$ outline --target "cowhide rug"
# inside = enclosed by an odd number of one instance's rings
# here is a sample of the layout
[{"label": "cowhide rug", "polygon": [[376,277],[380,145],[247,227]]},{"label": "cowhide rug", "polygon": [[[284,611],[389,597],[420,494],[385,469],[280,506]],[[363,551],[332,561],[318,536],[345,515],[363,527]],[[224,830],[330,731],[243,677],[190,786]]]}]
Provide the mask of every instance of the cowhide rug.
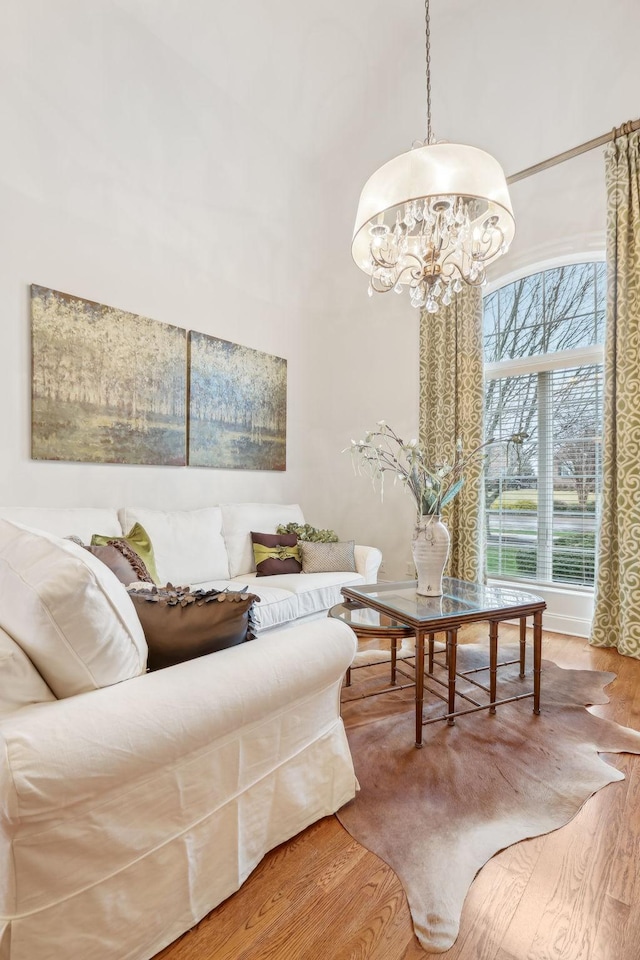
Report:
[{"label": "cowhide rug", "polygon": [[[343,704],[343,714],[360,788],[357,798],[339,811],[337,817],[352,836],[394,868],[406,892],[417,937],[427,952],[442,952],[450,948],[457,936],[464,898],[477,872],[495,853],[516,842],[550,832],[568,823],[590,796],[606,785],[625,777],[601,757],[600,753],[640,753],[640,733],[592,715],[584,706],[609,702],[602,689],[616,677],[614,673],[563,669],[545,659],[543,667],[541,716],[533,716],[531,699],[498,707],[495,716],[484,711],[458,718],[454,727],[442,722],[424,726],[424,748],[414,748],[413,689]],[[516,666],[502,669],[497,695],[508,696],[530,689],[531,677],[519,681]],[[459,670],[486,664],[486,645],[459,645]],[[356,697],[373,679],[362,681],[356,671],[352,687],[344,690],[345,697]],[[443,712],[443,703],[426,693],[425,717]],[[517,657],[516,649],[503,646],[500,653],[505,660]],[[478,675],[486,683],[487,673]]]}]

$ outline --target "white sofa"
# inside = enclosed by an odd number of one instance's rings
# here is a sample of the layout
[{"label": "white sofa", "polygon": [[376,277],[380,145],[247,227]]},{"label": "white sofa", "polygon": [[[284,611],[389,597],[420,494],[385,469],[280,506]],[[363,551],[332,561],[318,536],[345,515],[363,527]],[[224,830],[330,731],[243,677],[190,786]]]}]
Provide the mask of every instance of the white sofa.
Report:
[{"label": "white sofa", "polygon": [[[341,679],[355,652],[355,637],[346,625],[326,618],[326,607],[338,597],[340,584],[364,579],[380,560],[365,548],[358,552],[361,573],[300,575],[298,584],[263,585],[248,567],[245,537],[252,528],[268,533],[275,514],[256,505],[229,505],[184,516],[164,514],[165,527],[175,525],[178,544],[189,527],[193,554],[174,552],[162,538],[162,517],[135,511],[117,511],[0,509],[0,577],[0,960],[148,960],[237,889],[266,852],[354,797],[356,782],[339,709]],[[160,575],[176,583],[240,585],[248,580],[268,608],[257,640],[153,673],[146,672],[144,635],[126,590],[99,560],[60,536],[120,533],[130,527],[134,514],[150,534]],[[298,508],[279,509],[276,523],[302,519]],[[228,570],[213,567],[221,558],[223,541]],[[303,590],[305,576],[321,578]]]},{"label": "white sofa", "polygon": [[211,588],[237,590],[246,585],[261,598],[254,611],[258,633],[277,627],[289,626],[298,621],[326,616],[327,610],[341,599],[340,590],[343,585],[376,582],[382,555],[378,548],[355,545],[355,571],[256,577],[250,532],[275,533],[277,525],[291,523],[305,524],[303,513],[298,504],[227,503],[195,510],[165,511],[142,508],[32,508],[28,507],[0,508],[0,517],[62,537],[75,535],[88,544],[93,533],[117,536],[126,534],[137,521],[147,531],[154,549],[157,569],[160,581],[206,589]]}]

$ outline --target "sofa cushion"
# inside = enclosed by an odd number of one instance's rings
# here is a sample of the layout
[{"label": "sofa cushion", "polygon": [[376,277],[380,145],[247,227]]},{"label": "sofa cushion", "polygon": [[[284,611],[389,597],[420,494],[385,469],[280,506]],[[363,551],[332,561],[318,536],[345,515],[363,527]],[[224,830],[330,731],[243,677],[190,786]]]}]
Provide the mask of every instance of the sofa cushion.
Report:
[{"label": "sofa cushion", "polygon": [[297,534],[268,534],[256,532],[251,532],[256,573],[258,577],[278,575],[292,573],[300,573],[302,569]]},{"label": "sofa cushion", "polygon": [[[322,613],[342,600],[341,586],[364,583],[364,578],[355,572],[327,572],[325,573],[275,576],[268,579],[253,577],[238,578],[238,582],[242,579],[243,585],[262,598],[256,609],[256,620],[261,629],[289,622],[294,619]],[[263,596],[264,584],[268,582],[268,589],[273,592],[273,600]],[[276,599],[282,591],[288,595],[287,603],[279,603]]]},{"label": "sofa cushion", "polygon": [[23,526],[44,531],[60,538],[75,535],[85,544],[90,543],[92,534],[99,531],[112,536],[120,536],[122,532],[116,509],[100,508],[13,507],[0,509],[0,517]]},{"label": "sofa cushion", "polygon": [[21,648],[4,630],[0,629],[0,717],[5,716],[24,706],[56,699],[53,694],[32,663]]},{"label": "sofa cushion", "polygon": [[343,542],[301,542],[300,547],[302,562],[302,568],[305,573],[356,571],[354,551],[355,540]]},{"label": "sofa cushion", "polygon": [[117,537],[94,533],[91,538],[91,546],[104,546],[112,544],[117,540],[125,544],[137,553],[155,584],[161,583],[156,567],[154,547],[149,535],[142,525],[136,522],[125,535]]},{"label": "sofa cushion", "polygon": [[342,586],[365,583],[364,576],[349,571],[312,574],[290,574],[266,577],[259,577],[254,573],[227,580],[210,581],[191,586],[201,589],[244,590],[257,595],[261,600],[254,608],[253,613],[256,629],[259,633],[277,626],[290,624],[299,618],[321,615],[342,599],[340,591]]},{"label": "sofa cushion", "polygon": [[148,663],[150,670],[160,669],[224,649],[255,638],[251,609],[258,598],[254,594],[236,591],[200,590],[192,591],[185,587],[155,588],[150,589],[133,586],[128,590],[143,627],[149,651]]},{"label": "sofa cushion", "polygon": [[163,584],[185,585],[216,579],[226,579],[230,576],[226,549],[222,534],[222,516],[220,506],[189,510],[165,511],[143,508],[124,508],[118,512],[123,531],[136,522],[142,524],[149,536],[153,545],[159,582]]},{"label": "sofa cushion", "polygon": [[231,578],[255,571],[251,537],[251,531],[258,531],[275,534],[278,525],[293,522],[304,524],[304,518],[300,506],[295,504],[233,503],[221,504],[223,532],[229,559],[229,574]]},{"label": "sofa cushion", "polygon": [[[259,578],[254,574],[232,580],[221,580],[209,581],[191,586],[195,588],[207,590],[211,589],[250,592],[259,598],[259,602],[254,607],[252,612],[256,631],[260,632],[271,627],[292,622],[298,618],[299,602],[295,594],[290,590],[272,586],[275,577]],[[294,578],[301,575],[289,575]]]},{"label": "sofa cushion", "polygon": [[62,698],[113,684],[145,672],[147,651],[143,630],[125,588],[102,562],[71,541],[32,531],[5,520],[0,520],[0,625],[21,647],[56,696]]}]

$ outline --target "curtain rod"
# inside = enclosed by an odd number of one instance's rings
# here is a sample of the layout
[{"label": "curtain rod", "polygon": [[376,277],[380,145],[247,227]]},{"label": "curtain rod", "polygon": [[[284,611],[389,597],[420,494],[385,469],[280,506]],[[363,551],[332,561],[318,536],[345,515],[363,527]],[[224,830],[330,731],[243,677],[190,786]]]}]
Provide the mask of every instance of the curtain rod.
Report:
[{"label": "curtain rod", "polygon": [[506,181],[509,185],[529,177],[605,144],[619,137],[640,129],[640,119],[628,122],[606,134],[593,139],[522,170],[508,177]]}]

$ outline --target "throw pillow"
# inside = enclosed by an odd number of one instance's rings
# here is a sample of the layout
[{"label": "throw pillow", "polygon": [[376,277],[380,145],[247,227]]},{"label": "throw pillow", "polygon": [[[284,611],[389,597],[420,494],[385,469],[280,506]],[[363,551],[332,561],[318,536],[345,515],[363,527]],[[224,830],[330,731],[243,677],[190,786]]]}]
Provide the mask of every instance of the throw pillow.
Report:
[{"label": "throw pillow", "polygon": [[251,532],[256,572],[258,577],[292,573],[299,574],[302,569],[298,539],[295,534],[270,534]]},{"label": "throw pillow", "polygon": [[227,648],[255,638],[252,607],[260,599],[251,593],[212,590],[206,591],[194,591],[169,584],[165,587],[148,589],[130,587],[128,592],[140,619],[149,649],[148,664],[150,670],[156,670]]},{"label": "throw pillow", "polygon": [[301,542],[300,547],[302,559],[302,567],[303,573],[356,571],[354,550],[356,541],[323,543],[317,542]]},{"label": "throw pillow", "polygon": [[145,673],[147,652],[144,634],[133,605],[124,587],[104,564],[86,550],[67,540],[31,530],[0,519],[0,626],[19,644],[56,697],[62,698],[104,687]]},{"label": "throw pillow", "polygon": [[153,546],[146,531],[139,523],[135,523],[127,535],[122,537],[94,534],[91,538],[91,546],[98,546],[113,545],[115,541],[124,541],[139,555],[154,583],[159,584],[159,579],[156,567]]},{"label": "throw pillow", "polygon": [[139,555],[124,541],[115,540],[104,546],[88,546],[84,548],[104,563],[115,575],[120,582],[126,585],[136,582],[154,583]]}]

